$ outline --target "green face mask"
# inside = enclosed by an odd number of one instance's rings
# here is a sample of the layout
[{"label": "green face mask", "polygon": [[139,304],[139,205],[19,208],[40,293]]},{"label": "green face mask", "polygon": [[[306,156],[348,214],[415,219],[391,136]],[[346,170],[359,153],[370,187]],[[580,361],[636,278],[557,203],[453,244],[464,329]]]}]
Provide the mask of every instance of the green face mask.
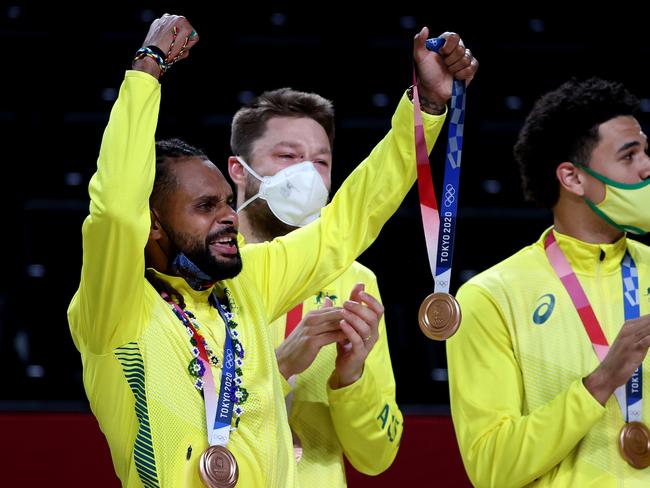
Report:
[{"label": "green face mask", "polygon": [[623,231],[641,235],[650,232],[650,179],[634,184],[626,184],[612,180],[579,163],[573,163],[577,167],[582,169],[592,176],[605,184],[606,190],[605,197],[602,202],[596,204],[584,197],[585,201],[593,211],[611,225]]}]

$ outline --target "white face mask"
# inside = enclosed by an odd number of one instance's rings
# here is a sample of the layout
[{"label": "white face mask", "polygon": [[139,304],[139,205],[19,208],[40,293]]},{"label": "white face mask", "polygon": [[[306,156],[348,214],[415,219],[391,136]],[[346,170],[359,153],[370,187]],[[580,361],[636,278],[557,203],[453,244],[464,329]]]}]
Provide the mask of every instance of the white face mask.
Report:
[{"label": "white face mask", "polygon": [[271,211],[278,219],[286,224],[297,227],[304,226],[319,217],[321,209],[326,205],[329,194],[321,176],[311,161],[305,161],[283,169],[272,176],[260,176],[238,155],[236,158],[252,176],[261,181],[258,193],[246,201],[238,208],[238,212],[242,210],[253,201],[258,198],[265,199]]}]

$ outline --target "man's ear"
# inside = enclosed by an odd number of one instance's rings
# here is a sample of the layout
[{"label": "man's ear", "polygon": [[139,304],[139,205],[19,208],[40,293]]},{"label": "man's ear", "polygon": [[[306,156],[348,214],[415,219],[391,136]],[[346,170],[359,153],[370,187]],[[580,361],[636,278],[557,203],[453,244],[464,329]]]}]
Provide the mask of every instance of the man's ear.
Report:
[{"label": "man's ear", "polygon": [[228,159],[228,171],[229,175],[232,180],[237,186],[244,185],[246,180],[246,171],[242,164],[239,162],[235,156],[230,156]]},{"label": "man's ear", "polygon": [[156,212],[151,208],[150,213],[151,224],[150,229],[149,239],[154,240],[159,240],[165,235],[164,230],[161,225]]},{"label": "man's ear", "polygon": [[559,164],[556,169],[556,176],[562,188],[571,193],[580,197],[585,196],[585,182],[586,178],[584,172],[571,162],[566,161]]}]

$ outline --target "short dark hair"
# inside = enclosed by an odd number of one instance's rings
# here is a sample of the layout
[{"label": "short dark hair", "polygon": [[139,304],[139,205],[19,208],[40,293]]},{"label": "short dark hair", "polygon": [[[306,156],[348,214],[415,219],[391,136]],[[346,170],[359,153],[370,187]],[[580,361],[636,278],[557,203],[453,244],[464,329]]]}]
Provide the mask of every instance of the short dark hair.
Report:
[{"label": "short dark hair", "polygon": [[514,156],[519,168],[525,197],[543,207],[551,208],[556,204],[559,197],[559,184],[555,174],[557,166],[564,161],[573,161],[588,165],[591,154],[599,139],[599,125],[618,116],[634,115],[639,109],[641,102],[621,84],[597,78],[591,78],[581,81],[573,78],[554,90],[547,93],[539,99],[526,119],[514,148]]},{"label": "short dark hair", "polygon": [[267,121],[272,118],[280,116],[291,117],[308,117],[313,119],[323,127],[328,137],[331,147],[334,140],[334,110],[332,102],[317,94],[298,91],[288,88],[283,88],[265,92],[248,104],[239,109],[234,116],[232,124],[230,145],[233,154],[240,155],[246,160],[250,159],[254,142],[265,133]]},{"label": "short dark hair", "polygon": [[178,138],[173,138],[157,141],[155,145],[156,155],[156,164],[154,184],[150,198],[150,206],[157,208],[162,208],[167,197],[170,193],[177,185],[177,181],[174,173],[171,169],[171,162],[193,157],[196,157],[207,160],[207,156],[202,150],[195,147]]}]

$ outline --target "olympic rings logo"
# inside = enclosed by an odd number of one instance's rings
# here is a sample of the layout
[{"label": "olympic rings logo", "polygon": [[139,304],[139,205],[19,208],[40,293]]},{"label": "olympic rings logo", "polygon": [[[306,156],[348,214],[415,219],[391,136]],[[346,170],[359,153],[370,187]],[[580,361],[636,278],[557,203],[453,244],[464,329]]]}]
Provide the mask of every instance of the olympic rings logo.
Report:
[{"label": "olympic rings logo", "polygon": [[444,198],[445,198],[444,203],[446,207],[450,206],[454,203],[455,199],[455,189],[453,185],[449,184],[448,184],[445,189],[445,193]]},{"label": "olympic rings logo", "polygon": [[233,355],[232,352],[228,351],[225,360],[225,364],[228,369],[232,368],[234,363],[233,359]]}]

